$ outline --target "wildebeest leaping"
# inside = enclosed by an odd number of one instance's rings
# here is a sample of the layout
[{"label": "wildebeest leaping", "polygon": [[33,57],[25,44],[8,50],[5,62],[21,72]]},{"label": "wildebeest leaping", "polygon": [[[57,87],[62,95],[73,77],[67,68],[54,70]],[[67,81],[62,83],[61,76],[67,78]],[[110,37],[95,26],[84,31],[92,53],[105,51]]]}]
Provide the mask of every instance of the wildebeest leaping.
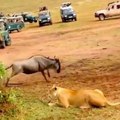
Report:
[{"label": "wildebeest leaping", "polygon": [[46,77],[45,74],[44,70],[45,71],[46,69],[49,77],[50,77],[49,69],[53,69],[56,70],[57,73],[60,73],[61,69],[61,65],[59,59],[55,58],[53,59],[48,57],[42,56],[35,55],[37,56],[33,56],[27,59],[14,62],[13,64],[6,68],[6,70],[10,68],[12,68],[12,73],[10,77],[9,79],[8,77],[6,84],[7,87],[8,85],[8,83],[11,77],[12,77],[20,73],[30,74],[38,72],[41,72],[44,77],[47,83],[48,82],[49,82]]}]

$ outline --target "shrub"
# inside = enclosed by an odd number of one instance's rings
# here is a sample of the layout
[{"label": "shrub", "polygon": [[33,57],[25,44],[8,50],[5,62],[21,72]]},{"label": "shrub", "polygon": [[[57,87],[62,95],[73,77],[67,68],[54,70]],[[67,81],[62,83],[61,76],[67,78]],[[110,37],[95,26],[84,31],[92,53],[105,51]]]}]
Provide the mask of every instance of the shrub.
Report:
[{"label": "shrub", "polygon": [[3,103],[15,103],[17,99],[16,96],[17,98],[16,91],[12,89],[11,88],[8,92],[8,90],[4,88],[3,90],[3,87],[0,91],[0,104]]},{"label": "shrub", "polygon": [[0,85],[3,85],[3,83],[7,75],[4,65],[0,62]]},{"label": "shrub", "polygon": [[[0,62],[0,115],[2,114],[6,116],[6,114],[9,116],[13,116],[22,108],[20,107],[22,103],[20,92],[19,94],[18,90],[11,88],[12,89],[4,87],[3,84],[4,80],[6,79],[7,75],[4,65]],[[1,120],[1,115],[0,118]]]},{"label": "shrub", "polygon": [[[20,91],[17,90],[12,88],[10,89],[5,88],[1,88],[0,91],[0,114],[2,114],[10,116],[14,116],[15,114],[20,112],[21,108],[23,103],[22,102]],[[0,118],[1,120],[1,116]]]}]

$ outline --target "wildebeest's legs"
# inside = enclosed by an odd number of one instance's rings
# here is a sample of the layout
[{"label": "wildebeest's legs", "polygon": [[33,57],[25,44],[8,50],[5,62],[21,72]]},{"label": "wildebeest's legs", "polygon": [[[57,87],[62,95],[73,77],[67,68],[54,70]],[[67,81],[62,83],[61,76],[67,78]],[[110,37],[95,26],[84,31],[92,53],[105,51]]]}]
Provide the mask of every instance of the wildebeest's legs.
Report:
[{"label": "wildebeest's legs", "polygon": [[19,72],[16,73],[12,72],[11,77],[7,78],[7,81],[5,85],[7,88],[10,78],[11,78],[19,73]]},{"label": "wildebeest's legs", "polygon": [[48,77],[50,77],[50,74],[48,68],[47,71]]},{"label": "wildebeest's legs", "polygon": [[[10,78],[12,77],[7,78],[7,80],[5,85],[7,88]],[[12,75],[11,74],[11,76],[12,76]]]},{"label": "wildebeest's legs", "polygon": [[10,78],[7,78],[7,81],[5,85],[7,88]]},{"label": "wildebeest's legs", "polygon": [[48,82],[49,82],[46,77],[44,71],[41,72],[44,77],[47,83]]}]

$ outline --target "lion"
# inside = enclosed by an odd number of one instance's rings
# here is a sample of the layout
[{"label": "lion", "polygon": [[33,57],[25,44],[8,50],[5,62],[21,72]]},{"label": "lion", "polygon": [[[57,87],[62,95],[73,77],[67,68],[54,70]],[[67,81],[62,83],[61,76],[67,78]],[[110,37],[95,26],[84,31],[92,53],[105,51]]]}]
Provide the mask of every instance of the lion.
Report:
[{"label": "lion", "polygon": [[[92,90],[87,89],[73,90],[68,89],[56,86],[57,85],[53,85],[52,89],[50,90],[50,94],[52,94],[52,96],[57,97],[58,101],[60,102],[57,104],[63,107],[68,108],[70,106],[78,107],[81,108],[85,108],[98,107],[98,108],[102,107],[106,107],[107,105],[112,106],[120,105],[120,102],[116,103],[112,103],[107,100],[102,91],[98,89]],[[56,104],[58,103],[50,103],[47,105],[52,106]]]}]

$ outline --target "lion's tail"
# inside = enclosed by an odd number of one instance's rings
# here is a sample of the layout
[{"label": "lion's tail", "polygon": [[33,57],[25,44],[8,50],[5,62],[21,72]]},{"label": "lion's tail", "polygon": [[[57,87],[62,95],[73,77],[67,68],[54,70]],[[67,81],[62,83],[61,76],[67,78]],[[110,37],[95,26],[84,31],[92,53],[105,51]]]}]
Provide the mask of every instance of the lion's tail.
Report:
[{"label": "lion's tail", "polygon": [[14,64],[11,65],[4,69],[6,70],[12,67],[13,65]]},{"label": "lion's tail", "polygon": [[107,101],[107,105],[111,106],[115,106],[120,105],[120,102],[114,103]]}]

